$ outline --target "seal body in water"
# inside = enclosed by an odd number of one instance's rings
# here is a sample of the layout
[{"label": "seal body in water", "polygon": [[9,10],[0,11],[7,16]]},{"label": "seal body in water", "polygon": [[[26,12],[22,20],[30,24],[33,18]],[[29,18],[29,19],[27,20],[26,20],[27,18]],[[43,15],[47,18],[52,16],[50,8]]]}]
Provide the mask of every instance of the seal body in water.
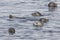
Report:
[{"label": "seal body in water", "polygon": [[11,15],[9,15],[10,20],[11,19],[13,18],[20,19],[27,19],[24,17],[18,17]]},{"label": "seal body in water", "polygon": [[14,17],[11,15],[9,15],[9,18],[12,19]]},{"label": "seal body in water", "polygon": [[45,23],[49,21],[47,18],[43,18],[39,19],[39,21]]},{"label": "seal body in water", "polygon": [[30,15],[34,16],[41,16],[43,15],[39,12],[35,12]]},{"label": "seal body in water", "polygon": [[50,2],[48,5],[48,7],[57,7],[57,4],[53,2]]},{"label": "seal body in water", "polygon": [[15,33],[15,29],[13,28],[9,28],[8,30],[9,34],[13,34],[12,35]]},{"label": "seal body in water", "polygon": [[42,27],[43,25],[43,23],[39,21],[35,22],[37,23],[33,23],[33,26],[38,26]]},{"label": "seal body in water", "polygon": [[41,18],[41,19],[34,23],[33,22],[33,26],[39,26],[41,27],[45,24],[43,23],[47,23],[49,20],[46,18]]}]

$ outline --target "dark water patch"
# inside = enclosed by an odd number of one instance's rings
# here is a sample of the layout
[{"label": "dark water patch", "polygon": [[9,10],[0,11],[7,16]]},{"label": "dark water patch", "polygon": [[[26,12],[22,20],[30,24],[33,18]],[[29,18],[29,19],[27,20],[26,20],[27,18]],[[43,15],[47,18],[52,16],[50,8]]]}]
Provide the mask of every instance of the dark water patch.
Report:
[{"label": "dark water patch", "polygon": [[60,29],[60,27],[56,27],[58,26],[54,27],[56,29]]},{"label": "dark water patch", "polygon": [[4,27],[0,27],[0,29],[6,29]]},{"label": "dark water patch", "polygon": [[15,5],[26,4],[26,2],[21,2],[17,3],[12,4]]},{"label": "dark water patch", "polygon": [[5,35],[0,35],[0,37],[3,37],[7,35]]},{"label": "dark water patch", "polygon": [[37,2],[32,2],[30,3],[35,4]]},{"label": "dark water patch", "polygon": [[15,17],[11,18],[7,17],[7,19],[5,20],[10,21],[15,21],[16,23],[17,19]]},{"label": "dark water patch", "polygon": [[41,18],[36,17],[38,18],[33,17],[29,17],[25,19],[28,19],[26,20],[33,21],[37,21]]},{"label": "dark water patch", "polygon": [[33,34],[33,31],[25,31],[24,33],[25,35],[28,34],[30,35]]},{"label": "dark water patch", "polygon": [[19,23],[25,23],[29,20],[23,19],[18,20]]},{"label": "dark water patch", "polygon": [[50,7],[48,8],[50,12],[56,11],[58,9],[55,7]]},{"label": "dark water patch", "polygon": [[60,31],[54,31],[50,30],[48,31],[43,31],[41,32],[48,33],[60,33]]},{"label": "dark water patch", "polygon": [[14,36],[10,36],[13,37],[22,37],[20,35],[16,35]]},{"label": "dark water patch", "polygon": [[34,1],[41,1],[39,0],[31,0]]},{"label": "dark water patch", "polygon": [[0,10],[0,13],[4,14],[5,13],[9,13],[7,12],[3,12],[5,11],[1,12]]},{"label": "dark water patch", "polygon": [[35,4],[37,2],[24,2],[26,1],[22,2],[15,3],[12,5],[25,5],[29,3],[31,4]]},{"label": "dark water patch", "polygon": [[17,19],[27,19],[24,17],[14,17]]},{"label": "dark water patch", "polygon": [[43,30],[43,27],[35,27],[35,25],[33,30],[40,31],[38,30]]},{"label": "dark water patch", "polygon": [[20,25],[21,26],[20,24],[14,24],[15,29],[16,27],[20,29],[21,29]]},{"label": "dark water patch", "polygon": [[8,17],[7,16],[3,16],[0,18],[4,19]]},{"label": "dark water patch", "polygon": [[8,5],[4,5],[0,4],[0,6],[4,6],[3,7]]},{"label": "dark water patch", "polygon": [[21,39],[29,39],[30,38],[31,40],[30,35],[23,35],[25,36],[21,37]]},{"label": "dark water patch", "polygon": [[6,6],[9,6],[11,4],[8,2],[0,2],[0,6],[4,6],[2,7]]},{"label": "dark water patch", "polygon": [[13,11],[9,13],[16,14],[20,14],[18,15],[22,14],[21,11],[17,12]]},{"label": "dark water patch", "polygon": [[32,30],[37,30],[38,31],[39,30],[43,30],[41,29],[34,29]]},{"label": "dark water patch", "polygon": [[28,19],[26,20],[33,21],[39,21],[36,19]]},{"label": "dark water patch", "polygon": [[14,19],[6,19],[9,21],[14,21]]}]

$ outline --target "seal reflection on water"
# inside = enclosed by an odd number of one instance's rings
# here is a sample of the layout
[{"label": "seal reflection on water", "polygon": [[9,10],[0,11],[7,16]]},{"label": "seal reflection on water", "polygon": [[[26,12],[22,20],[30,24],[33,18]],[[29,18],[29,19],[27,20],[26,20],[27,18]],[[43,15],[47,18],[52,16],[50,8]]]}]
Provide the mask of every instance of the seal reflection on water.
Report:
[{"label": "seal reflection on water", "polygon": [[13,34],[12,35],[15,33],[15,29],[13,28],[9,28],[8,30],[9,34]]},{"label": "seal reflection on water", "polygon": [[55,11],[56,9],[56,7],[49,7],[49,11]]},{"label": "seal reflection on water", "polygon": [[36,12],[32,13],[32,16],[41,16],[43,15],[39,12]]}]

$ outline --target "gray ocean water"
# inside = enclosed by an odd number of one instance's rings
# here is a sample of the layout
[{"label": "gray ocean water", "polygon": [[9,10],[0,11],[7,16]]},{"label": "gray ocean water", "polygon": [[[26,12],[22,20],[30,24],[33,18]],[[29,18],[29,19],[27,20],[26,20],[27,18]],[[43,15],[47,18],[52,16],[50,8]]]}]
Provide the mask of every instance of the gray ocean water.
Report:
[{"label": "gray ocean water", "polygon": [[[60,40],[60,0],[0,0],[0,40]],[[32,13],[36,11],[38,11],[42,14],[46,16],[42,16],[43,19],[44,18],[48,18],[49,20],[49,22],[45,23],[43,27],[42,28],[38,27],[34,27],[33,25],[34,21],[35,23],[37,19],[38,20],[40,18],[42,17],[36,17],[31,16]],[[58,7],[53,11],[54,10],[51,11],[50,12],[48,7],[49,6],[47,6],[49,2],[50,2],[53,1],[57,3],[58,5]],[[10,28],[12,28],[10,27],[15,28],[16,31],[14,35],[9,35],[8,30]],[[8,17],[11,13],[13,16],[20,17],[26,17],[26,19],[13,18],[11,21]]]}]

